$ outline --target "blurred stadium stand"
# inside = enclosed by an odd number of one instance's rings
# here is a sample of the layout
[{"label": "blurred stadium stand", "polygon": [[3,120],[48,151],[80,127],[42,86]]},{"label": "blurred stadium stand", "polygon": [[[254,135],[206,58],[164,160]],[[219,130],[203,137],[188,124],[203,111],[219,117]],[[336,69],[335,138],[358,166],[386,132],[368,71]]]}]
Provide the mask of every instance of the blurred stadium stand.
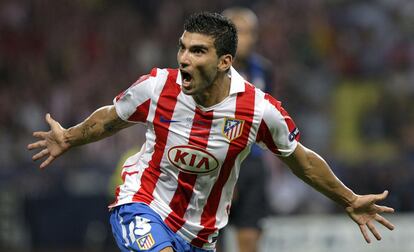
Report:
[{"label": "blurred stadium stand", "polygon": [[[73,150],[45,171],[38,170],[25,146],[32,141],[31,131],[46,129],[44,114],[49,112],[66,127],[81,121],[97,107],[111,103],[112,98],[153,67],[176,67],[176,40],[181,35],[183,18],[194,11],[206,10],[219,12],[232,5],[243,5],[251,8],[258,14],[260,25],[258,51],[274,62],[274,75],[276,82],[273,95],[282,101],[302,131],[302,142],[326,157],[337,175],[358,193],[378,193],[385,189],[391,190],[389,198],[383,203],[394,207],[398,213],[411,213],[414,209],[414,43],[414,1],[408,0],[387,1],[383,0],[362,1],[294,0],[252,1],[240,0],[180,1],[154,0],[150,1],[68,0],[1,0],[0,5],[0,246],[1,251],[115,251],[108,222],[106,204],[112,200],[107,191],[109,180],[120,156],[130,148],[143,141],[143,127],[133,127],[112,138]],[[273,160],[275,168],[271,172],[272,179],[269,183],[269,196],[275,216],[290,216],[339,213],[340,209],[293,177],[287,169]],[[391,235],[384,231],[384,238]],[[401,247],[405,241],[398,240]]]}]

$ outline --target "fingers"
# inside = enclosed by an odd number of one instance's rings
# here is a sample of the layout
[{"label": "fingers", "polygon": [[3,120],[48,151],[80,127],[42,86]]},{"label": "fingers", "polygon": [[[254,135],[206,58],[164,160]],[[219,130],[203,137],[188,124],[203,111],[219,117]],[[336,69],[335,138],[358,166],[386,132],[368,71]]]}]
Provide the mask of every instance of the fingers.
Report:
[{"label": "fingers", "polygon": [[374,204],[378,201],[382,201],[383,200],[387,197],[389,193],[388,190],[385,190],[383,193],[379,194],[375,194],[365,195],[369,198],[367,198],[367,203],[370,204]]},{"label": "fingers", "polygon": [[54,121],[51,116],[50,113],[48,113],[45,115],[45,119],[48,124],[51,125]]},{"label": "fingers", "polygon": [[55,126],[56,121],[54,119],[53,120],[50,114],[48,112],[45,117],[47,123],[48,123],[52,130]]},{"label": "fingers", "polygon": [[367,222],[367,224],[366,224],[371,232],[377,240],[381,240],[381,236],[379,232],[378,232],[376,228],[372,222]]},{"label": "fingers", "polygon": [[46,147],[47,143],[46,144],[46,140],[40,140],[42,141],[38,141],[34,143],[27,145],[27,148],[30,150],[39,148]]},{"label": "fingers", "polygon": [[48,149],[46,148],[44,149],[32,157],[32,158],[35,162],[37,160],[45,157],[48,156],[48,158],[40,165],[40,169],[42,169],[49,165],[55,158],[54,156],[49,155],[50,153]]},{"label": "fingers", "polygon": [[27,145],[27,149],[31,150],[34,149],[41,148],[45,148],[39,152],[32,157],[33,161],[47,157],[47,159],[41,163],[40,168],[42,169],[49,165],[55,158],[56,157],[52,156],[47,148],[47,141],[44,139],[48,138],[48,134],[49,134],[55,130],[56,130],[56,127],[60,127],[60,124],[53,120],[49,113],[47,113],[45,117],[46,122],[48,123],[52,130],[53,131],[46,132],[42,131],[38,131],[33,133],[33,136],[38,138],[42,138],[42,140]]},{"label": "fingers", "polygon": [[[374,225],[370,222],[369,221],[366,225],[375,237],[377,240],[381,240],[381,236],[377,230],[376,229]],[[367,230],[364,224],[360,224],[362,225],[359,225],[360,230],[363,236],[367,243],[371,243],[371,239],[370,238]]]},{"label": "fingers", "polygon": [[38,132],[34,132],[33,135],[34,137],[41,138],[45,138],[48,132],[40,131],[36,131]]},{"label": "fingers", "polygon": [[364,224],[360,224],[359,227],[362,234],[367,243],[371,243],[371,240],[369,236],[365,226]]},{"label": "fingers", "polygon": [[383,200],[387,197],[389,193],[388,190],[385,190],[383,193],[374,195],[373,203],[374,202],[375,202]]},{"label": "fingers", "polygon": [[383,200],[388,196],[389,192],[388,190],[383,190],[385,191],[381,194],[380,195],[379,200]]},{"label": "fingers", "polygon": [[[49,125],[51,128],[56,126],[56,124],[57,122],[53,119],[52,118],[48,112],[45,117],[46,121]],[[37,131],[33,133],[33,136],[36,137],[41,138],[45,138],[48,133],[48,132],[41,131]]]},{"label": "fingers", "polygon": [[56,129],[57,126],[61,126],[57,123],[58,122],[54,120],[48,112],[45,117],[45,118],[47,122],[51,128],[52,130]]},{"label": "fingers", "polygon": [[55,158],[56,157],[50,156],[40,165],[40,169],[43,169],[51,163]]},{"label": "fingers", "polygon": [[49,154],[49,150],[47,148],[45,149],[44,149],[32,157],[33,160],[35,161],[44,157],[48,155]]},{"label": "fingers", "polygon": [[395,227],[392,223],[385,218],[378,214],[376,214],[375,219],[378,222],[389,229],[389,230],[393,230]]},{"label": "fingers", "polygon": [[380,206],[376,205],[377,211],[377,212],[382,213],[394,213],[394,209],[390,207],[384,206]]},{"label": "fingers", "polygon": [[[393,230],[394,229],[394,225],[386,219],[378,214],[376,214],[375,219],[377,221],[381,224],[388,228],[389,230]],[[381,240],[382,238],[380,234],[374,225],[371,221],[369,221],[365,224],[377,240]],[[364,224],[359,224],[359,227],[362,234],[367,243],[371,243],[371,239],[370,238],[367,230]]]},{"label": "fingers", "polygon": [[[41,147],[45,147],[46,145],[46,141],[42,141],[43,140],[27,145],[27,149],[31,150],[34,149]],[[32,135],[35,137],[45,139],[47,138],[47,135],[51,132],[40,131],[36,131],[35,133],[34,131]],[[48,115],[47,113],[46,117]],[[49,116],[50,118],[50,115]]]},{"label": "fingers", "polygon": [[46,116],[48,124],[50,125],[51,131],[56,133],[57,132],[62,132],[60,131],[65,130],[58,121],[54,120],[50,115],[51,114],[47,114]]}]

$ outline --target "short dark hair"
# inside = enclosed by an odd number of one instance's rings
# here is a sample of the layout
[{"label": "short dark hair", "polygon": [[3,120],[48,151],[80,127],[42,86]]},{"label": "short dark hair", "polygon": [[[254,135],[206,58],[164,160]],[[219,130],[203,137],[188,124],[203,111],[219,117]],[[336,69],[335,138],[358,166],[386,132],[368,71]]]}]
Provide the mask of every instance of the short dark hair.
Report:
[{"label": "short dark hair", "polygon": [[238,38],[237,31],[235,26],[231,20],[217,13],[203,12],[193,14],[186,19],[184,25],[184,30],[193,33],[198,33],[214,37],[214,45],[218,56],[221,56],[225,54],[231,54],[234,58],[236,53],[237,48]]}]

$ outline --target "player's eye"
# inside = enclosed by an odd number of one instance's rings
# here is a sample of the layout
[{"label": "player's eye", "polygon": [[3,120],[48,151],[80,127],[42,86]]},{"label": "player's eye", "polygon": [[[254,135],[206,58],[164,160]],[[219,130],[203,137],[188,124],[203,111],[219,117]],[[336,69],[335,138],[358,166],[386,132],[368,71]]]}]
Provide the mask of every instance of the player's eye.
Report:
[{"label": "player's eye", "polygon": [[182,50],[186,48],[185,47],[181,41],[179,41],[177,47],[178,50]]},{"label": "player's eye", "polygon": [[192,51],[194,54],[201,54],[206,53],[204,52],[206,51],[201,48],[193,48]]}]

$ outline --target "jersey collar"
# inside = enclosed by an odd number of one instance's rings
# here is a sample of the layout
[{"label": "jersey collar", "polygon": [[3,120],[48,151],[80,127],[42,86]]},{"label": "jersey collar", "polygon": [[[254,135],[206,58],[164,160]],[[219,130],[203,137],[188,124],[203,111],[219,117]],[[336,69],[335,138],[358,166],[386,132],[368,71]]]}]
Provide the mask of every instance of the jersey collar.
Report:
[{"label": "jersey collar", "polygon": [[245,82],[246,82],[242,76],[232,67],[231,67],[230,71],[231,83],[230,92],[229,90],[230,95],[238,93],[246,91],[245,90]]}]

